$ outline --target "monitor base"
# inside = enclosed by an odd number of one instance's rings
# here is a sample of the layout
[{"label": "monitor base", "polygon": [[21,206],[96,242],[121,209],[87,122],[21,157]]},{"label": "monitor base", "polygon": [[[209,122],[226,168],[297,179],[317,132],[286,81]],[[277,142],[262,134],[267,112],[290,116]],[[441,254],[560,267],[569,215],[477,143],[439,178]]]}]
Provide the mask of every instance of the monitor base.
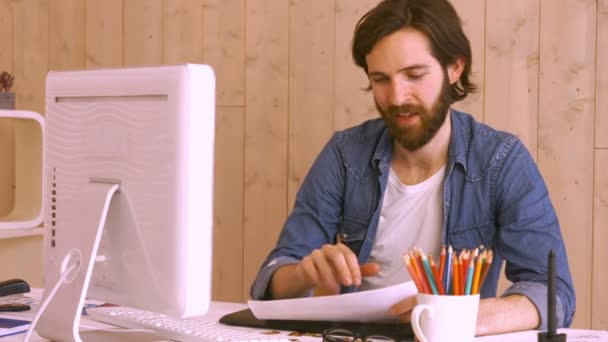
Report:
[{"label": "monitor base", "polygon": [[[49,248],[49,255],[45,256],[51,264],[54,264],[53,271],[46,274],[43,302],[49,297],[55,284],[65,278],[46,308],[40,317],[36,330],[39,335],[50,340],[82,342],[79,331],[81,313],[105,225],[111,201],[119,189],[119,184],[90,182],[82,192],[82,203],[86,203],[88,208],[99,208],[98,211],[81,212],[78,216],[82,218],[80,223],[81,227],[77,231],[61,232],[59,227],[55,234],[71,234],[63,240],[66,244],[54,246],[54,242],[44,240],[46,244],[51,243],[53,247]],[[70,274],[64,275],[68,270]]]}]

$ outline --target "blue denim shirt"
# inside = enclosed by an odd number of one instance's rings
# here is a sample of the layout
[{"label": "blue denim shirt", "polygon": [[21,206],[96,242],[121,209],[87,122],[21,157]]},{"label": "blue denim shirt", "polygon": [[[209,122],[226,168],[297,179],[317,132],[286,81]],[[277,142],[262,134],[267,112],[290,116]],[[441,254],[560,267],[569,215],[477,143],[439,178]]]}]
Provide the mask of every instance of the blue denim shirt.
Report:
[{"label": "blue denim shirt", "polygon": [[[452,245],[455,250],[470,249],[483,245],[494,250],[494,259],[480,293],[481,298],[495,297],[500,270],[504,259],[506,276],[513,283],[503,295],[520,294],[527,296],[537,307],[541,319],[540,330],[547,326],[547,256],[552,248],[556,253],[557,325],[566,327],[571,324],[575,308],[575,295],[559,224],[544,181],[533,159],[521,141],[513,135],[493,129],[476,121],[470,115],[450,110],[452,130],[443,196],[443,244]],[[336,235],[358,255],[359,263],[368,261],[377,230],[383,195],[386,188],[392,152],[392,139],[382,119],[378,118],[349,129],[335,133],[314,162],[297,195],[294,207],[285,224],[275,247],[263,264],[251,288],[251,297],[264,300],[272,273],[280,266],[298,262],[312,251],[327,243],[335,243]],[[341,292],[349,292],[357,289],[345,288]]]}]

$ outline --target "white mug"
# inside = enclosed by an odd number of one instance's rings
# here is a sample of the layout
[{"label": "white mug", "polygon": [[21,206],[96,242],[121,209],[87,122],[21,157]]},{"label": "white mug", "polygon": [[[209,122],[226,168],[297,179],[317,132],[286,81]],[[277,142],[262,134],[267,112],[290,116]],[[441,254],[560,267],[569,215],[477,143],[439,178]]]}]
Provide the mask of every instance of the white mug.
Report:
[{"label": "white mug", "polygon": [[474,341],[479,303],[479,294],[462,296],[421,294],[417,294],[417,304],[412,312],[411,321],[412,327],[417,338],[422,342],[433,342],[454,341],[465,342]]}]

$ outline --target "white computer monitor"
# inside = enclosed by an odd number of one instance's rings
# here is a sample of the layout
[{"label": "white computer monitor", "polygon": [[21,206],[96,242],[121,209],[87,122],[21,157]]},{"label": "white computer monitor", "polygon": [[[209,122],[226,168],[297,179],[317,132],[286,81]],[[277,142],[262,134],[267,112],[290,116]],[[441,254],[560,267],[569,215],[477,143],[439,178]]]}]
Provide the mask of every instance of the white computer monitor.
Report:
[{"label": "white computer monitor", "polygon": [[[185,65],[49,72],[46,83],[46,120],[44,164],[44,260],[45,300],[62,276],[67,276],[53,296],[36,329],[41,336],[54,340],[79,340],[78,327],[81,309],[85,297],[177,316],[204,315],[210,302],[212,244],[215,83],[214,73],[208,65]],[[65,274],[72,265],[75,270]]]}]

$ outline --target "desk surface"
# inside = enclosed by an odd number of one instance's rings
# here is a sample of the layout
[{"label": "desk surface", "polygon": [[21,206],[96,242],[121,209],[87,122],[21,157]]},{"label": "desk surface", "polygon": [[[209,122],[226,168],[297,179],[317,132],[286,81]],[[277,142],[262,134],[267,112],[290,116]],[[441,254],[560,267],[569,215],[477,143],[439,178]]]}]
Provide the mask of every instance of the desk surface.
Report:
[{"label": "desk surface", "polygon": [[[84,315],[81,321],[81,335],[84,341],[126,341],[142,342],[163,341],[152,333],[136,332],[110,332],[99,329],[106,329],[114,327],[113,326],[98,322]],[[603,341],[608,342],[608,331],[600,331],[569,329],[560,329],[560,332],[567,333],[569,342],[598,342]],[[500,341],[519,342],[533,342],[537,341],[537,331],[525,331],[515,333],[482,337],[476,338],[476,341],[485,342],[496,342]],[[221,317],[226,314],[244,309],[248,305],[241,303],[213,302],[210,307],[209,312],[200,319],[217,321]],[[31,311],[19,313],[2,313],[0,317],[30,319],[32,318],[33,313]],[[26,333],[21,333],[4,337],[0,337],[0,342],[22,341]],[[298,341],[305,342],[320,341],[320,338],[305,337],[298,337]],[[35,334],[30,341],[46,341]],[[282,332],[286,338],[289,332]],[[236,327],[232,327],[237,330],[242,328]]]}]

